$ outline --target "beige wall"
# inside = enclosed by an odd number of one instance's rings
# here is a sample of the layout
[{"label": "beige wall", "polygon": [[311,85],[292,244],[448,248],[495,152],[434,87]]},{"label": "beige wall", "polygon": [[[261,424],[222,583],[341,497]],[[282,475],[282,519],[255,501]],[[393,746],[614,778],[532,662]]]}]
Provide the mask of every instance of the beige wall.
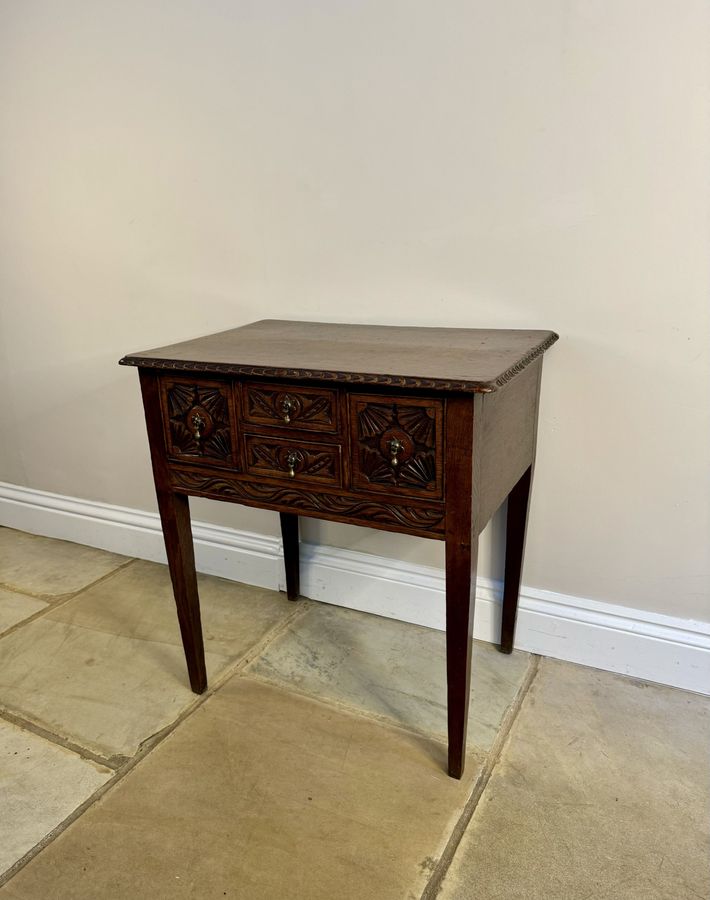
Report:
[{"label": "beige wall", "polygon": [[[0,5],[1,222],[0,249],[0,480],[143,509],[155,508],[135,371],[115,365],[121,354],[269,317],[444,325],[554,328],[563,337],[546,358],[536,481],[525,580],[532,586],[698,619],[710,619],[707,591],[710,499],[708,214],[710,7],[700,0],[584,0],[417,2],[315,0],[112,2],[25,0]],[[308,522],[307,538],[439,565],[441,544]],[[275,515],[198,501],[196,517],[274,534]],[[496,574],[501,523],[484,541],[482,572]]]}]

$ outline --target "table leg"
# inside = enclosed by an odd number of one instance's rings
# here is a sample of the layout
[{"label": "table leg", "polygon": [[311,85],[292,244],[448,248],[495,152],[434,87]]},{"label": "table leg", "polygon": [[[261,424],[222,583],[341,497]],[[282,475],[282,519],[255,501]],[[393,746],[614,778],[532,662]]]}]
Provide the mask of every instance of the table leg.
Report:
[{"label": "table leg", "polygon": [[524,473],[509,494],[507,506],[506,543],[504,585],[500,650],[504,653],[511,653],[514,645],[514,637],[521,578],[532,471],[532,465]]},{"label": "table leg", "polygon": [[187,495],[170,492],[158,491],[158,502],[182,640],[187,664],[191,689],[197,694],[204,692],[207,686],[207,680],[193,545],[190,522],[189,502]]},{"label": "table leg", "polygon": [[470,540],[446,540],[446,633],[448,708],[448,752],[449,774],[455,778],[461,778],[464,769],[471,675],[471,665],[478,542],[477,535]]},{"label": "table leg", "polygon": [[207,681],[193,545],[190,521],[189,503],[187,495],[174,492],[171,488],[165,448],[160,400],[160,386],[158,376],[151,372],[140,369],[140,381],[151,454],[155,486],[179,623],[191,687],[195,693],[203,693],[207,686]]},{"label": "table leg", "polygon": [[480,469],[480,453],[474,451],[474,434],[482,413],[481,394],[474,398],[461,396],[446,399],[446,430],[447,434],[445,471],[446,535],[446,633],[448,720],[448,755],[449,775],[461,779],[465,762],[466,740],[470,688],[472,641],[475,598],[478,539],[478,480]]},{"label": "table leg", "polygon": [[298,598],[300,590],[299,555],[299,526],[297,514],[281,512],[280,517],[287,591],[288,600],[294,601]]}]

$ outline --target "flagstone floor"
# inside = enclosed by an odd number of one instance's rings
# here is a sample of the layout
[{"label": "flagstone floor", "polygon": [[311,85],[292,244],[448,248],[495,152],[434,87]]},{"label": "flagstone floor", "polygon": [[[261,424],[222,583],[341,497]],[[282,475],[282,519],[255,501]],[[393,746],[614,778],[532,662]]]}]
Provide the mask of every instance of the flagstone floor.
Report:
[{"label": "flagstone floor", "polygon": [[516,651],[505,657],[485,643],[475,645],[467,767],[461,782],[446,777],[444,640],[442,633],[303,599],[289,604],[284,595],[207,576],[199,577],[210,690],[198,698],[189,689],[166,567],[0,527],[0,874],[0,894],[10,900],[122,900],[126,898],[328,898],[480,900],[527,898],[650,900],[709,897],[710,699]]}]

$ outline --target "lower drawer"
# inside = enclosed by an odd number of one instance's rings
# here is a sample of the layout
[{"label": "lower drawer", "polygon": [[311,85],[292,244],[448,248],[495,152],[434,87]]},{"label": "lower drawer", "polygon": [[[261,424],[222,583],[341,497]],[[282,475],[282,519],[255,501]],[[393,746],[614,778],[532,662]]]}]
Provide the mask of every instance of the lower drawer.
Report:
[{"label": "lower drawer", "polygon": [[262,435],[245,434],[244,439],[245,448],[246,472],[264,477],[276,478],[293,483],[325,484],[337,486],[342,485],[342,465],[340,445],[300,441],[292,441],[286,438],[269,438]]}]

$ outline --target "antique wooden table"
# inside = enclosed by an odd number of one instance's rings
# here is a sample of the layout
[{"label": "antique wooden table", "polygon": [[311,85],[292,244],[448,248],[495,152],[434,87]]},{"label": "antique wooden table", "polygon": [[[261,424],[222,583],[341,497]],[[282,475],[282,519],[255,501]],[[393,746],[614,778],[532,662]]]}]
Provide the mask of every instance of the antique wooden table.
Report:
[{"label": "antique wooden table", "polygon": [[508,497],[505,570],[500,650],[512,651],[533,464],[543,352],[558,339],[551,331],[492,330],[349,325],[266,320],[205,337],[123,357],[120,364],[138,366],[160,514],[191,686],[196,693],[204,692],[207,684],[188,500],[191,494],[280,511],[288,597],[294,601],[299,593],[298,515],[311,516],[445,541],[449,774],[460,779],[464,768],[469,691],[478,535],[492,515]]}]

